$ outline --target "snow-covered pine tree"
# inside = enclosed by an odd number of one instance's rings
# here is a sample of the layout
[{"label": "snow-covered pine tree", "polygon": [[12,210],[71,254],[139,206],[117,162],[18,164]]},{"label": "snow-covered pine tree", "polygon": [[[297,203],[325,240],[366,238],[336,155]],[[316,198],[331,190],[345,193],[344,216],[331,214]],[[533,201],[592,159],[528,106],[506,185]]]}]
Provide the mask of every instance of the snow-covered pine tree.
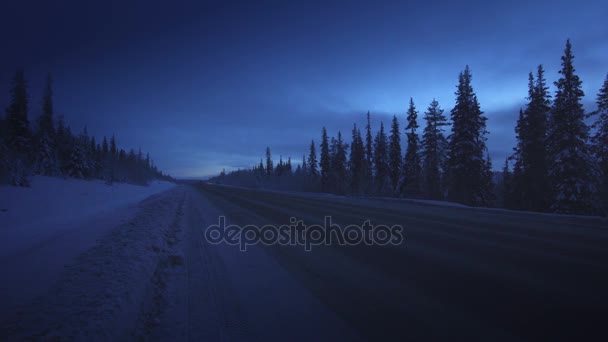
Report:
[{"label": "snow-covered pine tree", "polygon": [[393,193],[396,194],[398,193],[398,187],[400,179],[402,172],[402,162],[401,139],[398,119],[396,115],[393,115],[391,126],[391,134],[389,138],[389,175]]},{"label": "snow-covered pine tree", "polygon": [[444,131],[443,127],[448,125],[442,109],[434,98],[425,113],[426,125],[423,132],[423,137],[421,145],[422,169],[423,188],[425,196],[430,199],[438,200],[443,199],[442,179],[444,170],[444,166],[447,154],[447,141],[444,135]]},{"label": "snow-covered pine tree", "polygon": [[557,89],[554,103],[550,116],[548,129],[549,177],[552,197],[551,210],[558,213],[575,214],[592,214],[598,211],[597,191],[596,182],[598,175],[596,165],[590,150],[589,139],[589,128],[585,122],[585,113],[581,101],[584,93],[581,87],[582,83],[575,71],[570,40],[567,40],[564,54],[561,58],[562,62],[561,77],[554,83]]},{"label": "snow-covered pine tree", "polygon": [[43,100],[43,107],[42,114],[38,119],[38,131],[35,136],[36,146],[34,163],[35,173],[50,176],[59,174],[59,165],[57,153],[56,135],[53,118],[52,81],[50,73],[47,77],[45,90]]},{"label": "snow-covered pine tree", "polygon": [[484,195],[487,190],[483,188],[485,184],[480,180],[484,179],[487,162],[484,157],[487,151],[486,144],[486,118],[480,109],[478,101],[471,84],[472,75],[468,66],[459,74],[459,82],[456,93],[456,106],[451,110],[452,126],[452,132],[449,138],[449,149],[447,165],[448,178],[447,182],[448,190],[447,194],[448,200],[469,205],[481,206],[488,205],[484,201]]},{"label": "snow-covered pine tree", "polygon": [[27,86],[23,69],[18,69],[14,76],[11,91],[11,102],[7,109],[6,124],[6,143],[9,153],[8,159],[9,163],[9,170],[10,184],[21,186],[29,186],[29,178],[32,156],[32,135],[28,118],[28,103]]},{"label": "snow-covered pine tree", "polygon": [[389,169],[388,150],[388,144],[387,137],[385,133],[383,124],[381,121],[380,129],[376,135],[374,142],[374,168],[375,178],[374,176],[375,184],[375,190],[378,195],[386,195],[391,194],[390,187]]},{"label": "snow-covered pine tree", "polygon": [[88,177],[89,172],[90,168],[87,152],[89,146],[87,138],[84,131],[77,139],[75,139],[71,150],[70,157],[67,167],[68,176],[76,178],[84,178]]},{"label": "snow-covered pine tree", "polygon": [[599,166],[600,177],[599,188],[604,213],[608,213],[608,74],[598,94],[596,102],[598,107],[597,111],[595,113],[597,117],[593,127],[596,131],[592,139],[593,145],[593,151]]},{"label": "snow-covered pine tree", "polygon": [[404,194],[408,196],[418,196],[420,192],[422,179],[421,174],[421,167],[419,145],[419,137],[416,131],[418,127],[417,119],[418,113],[416,109],[412,98],[410,98],[408,111],[407,112],[407,124],[406,128],[407,142],[408,143],[404,160],[403,167],[404,184],[402,185]]}]

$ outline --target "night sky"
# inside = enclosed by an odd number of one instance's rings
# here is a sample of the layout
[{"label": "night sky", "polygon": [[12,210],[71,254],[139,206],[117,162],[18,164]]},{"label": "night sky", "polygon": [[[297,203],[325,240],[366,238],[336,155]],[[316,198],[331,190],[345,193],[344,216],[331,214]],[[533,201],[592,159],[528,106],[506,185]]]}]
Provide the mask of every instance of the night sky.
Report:
[{"label": "night sky", "polygon": [[403,127],[408,101],[412,96],[421,115],[435,97],[448,115],[453,105],[458,73],[468,64],[473,72],[473,85],[488,120],[488,144],[495,168],[499,169],[515,143],[513,130],[519,107],[525,103],[528,73],[543,63],[550,83],[556,80],[566,37],[572,40],[576,69],[583,82],[586,109],[593,110],[596,95],[608,71],[608,1],[408,1],[395,2],[263,1],[232,2],[176,1],[36,1],[18,0],[0,4],[0,82],[0,107],[7,107],[10,79],[16,67],[24,66],[29,84],[31,102],[30,119],[40,114],[42,86],[47,71],[53,72],[56,110],[76,132],[88,125],[89,132],[98,138],[115,133],[121,148],[140,147],[151,154],[160,168],[176,177],[199,177],[258,163],[268,144],[276,161],[280,155],[300,161],[312,138],[319,140],[322,125],[334,136],[340,128],[349,141],[353,121],[363,126],[368,109],[372,114],[372,124],[376,129],[382,119],[387,126],[395,113]]}]

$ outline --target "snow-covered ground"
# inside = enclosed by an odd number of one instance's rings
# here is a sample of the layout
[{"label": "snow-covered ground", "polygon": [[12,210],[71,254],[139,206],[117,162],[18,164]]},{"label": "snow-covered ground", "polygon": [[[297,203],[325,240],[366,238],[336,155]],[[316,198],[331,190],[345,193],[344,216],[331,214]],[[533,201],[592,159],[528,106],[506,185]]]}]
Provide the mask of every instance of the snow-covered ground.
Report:
[{"label": "snow-covered ground", "polygon": [[42,294],[54,285],[64,269],[68,265],[80,254],[94,246],[99,239],[112,228],[130,219],[137,211],[137,203],[151,195],[165,191],[175,186],[172,182],[154,181],[148,186],[121,184],[108,185],[101,181],[90,181],[39,176],[34,178],[31,187],[25,188],[4,186],[0,187],[0,264],[3,280],[0,284],[0,300],[3,304],[0,310],[0,319],[10,316],[16,308],[28,303],[37,296]]},{"label": "snow-covered ground", "polygon": [[151,195],[174,187],[173,183],[161,181],[154,181],[148,186],[142,186],[116,183],[110,186],[99,180],[90,181],[39,176],[33,179],[32,184],[29,188],[6,186],[0,186],[0,221],[2,225],[0,232],[0,259],[26,248],[31,247],[39,242],[66,230],[70,223],[80,221],[105,212],[109,212],[139,201]]}]

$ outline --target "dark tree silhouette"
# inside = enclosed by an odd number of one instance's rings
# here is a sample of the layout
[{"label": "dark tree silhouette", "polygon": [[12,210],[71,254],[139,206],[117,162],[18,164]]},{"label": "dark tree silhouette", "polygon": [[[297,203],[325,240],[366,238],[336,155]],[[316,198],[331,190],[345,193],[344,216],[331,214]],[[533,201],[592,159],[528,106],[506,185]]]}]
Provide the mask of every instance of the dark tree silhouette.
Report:
[{"label": "dark tree silhouette", "polygon": [[404,160],[403,170],[404,182],[402,191],[409,196],[415,196],[419,195],[421,186],[421,167],[419,145],[419,137],[417,133],[418,124],[417,123],[417,119],[418,113],[416,109],[412,98],[410,98],[408,111],[407,114],[407,124],[406,128],[407,142],[408,143]]},{"label": "dark tree silhouette", "polygon": [[548,132],[549,170],[549,178],[551,187],[552,203],[551,209],[555,212],[573,214],[591,214],[598,211],[596,196],[597,192],[596,183],[598,176],[596,167],[589,148],[589,128],[584,121],[585,113],[581,101],[584,93],[581,88],[582,83],[575,71],[571,43],[567,40],[560,71],[561,77],[555,84],[557,89],[554,104],[550,115]]},{"label": "dark tree silhouette", "polygon": [[596,112],[597,118],[593,126],[596,132],[592,139],[594,153],[599,164],[600,176],[600,194],[602,199],[604,211],[608,211],[608,74],[597,96],[597,101],[596,101],[598,108]]},{"label": "dark tree silhouette", "polygon": [[453,123],[449,143],[449,151],[447,165],[447,172],[448,200],[474,206],[488,206],[488,193],[492,190],[483,187],[488,183],[484,179],[487,175],[487,163],[484,157],[486,153],[486,118],[480,109],[478,101],[471,84],[472,75],[468,66],[459,74],[459,82],[456,93],[456,104],[451,113]]},{"label": "dark tree silhouette", "polygon": [[399,125],[397,117],[394,115],[392,120],[391,129],[391,134],[389,140],[389,174],[391,185],[391,189],[393,193],[397,192],[398,187],[402,172],[402,162],[401,141]]},{"label": "dark tree silhouette", "polygon": [[444,135],[444,131],[443,127],[448,125],[446,118],[443,113],[443,109],[441,109],[438,102],[434,99],[429,106],[425,114],[426,125],[423,132],[423,137],[421,145],[422,170],[423,176],[423,191],[426,197],[435,200],[443,199],[442,181],[447,153],[447,140]]}]

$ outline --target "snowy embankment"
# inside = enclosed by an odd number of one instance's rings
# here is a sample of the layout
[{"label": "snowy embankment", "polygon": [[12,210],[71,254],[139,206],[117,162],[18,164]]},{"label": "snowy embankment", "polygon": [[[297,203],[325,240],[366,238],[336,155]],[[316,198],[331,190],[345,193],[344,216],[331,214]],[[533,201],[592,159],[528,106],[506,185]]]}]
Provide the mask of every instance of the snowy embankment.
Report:
[{"label": "snowy embankment", "polygon": [[150,196],[173,188],[175,184],[162,181],[154,181],[148,186],[121,184],[108,185],[101,181],[90,181],[49,177],[35,177],[30,188],[0,186],[0,264],[4,280],[0,284],[0,300],[3,304],[0,314],[0,319],[9,318],[15,314],[15,310],[29,303],[35,298],[44,294],[57,283],[66,266],[72,263],[77,256],[96,245],[97,241],[112,229],[134,217],[138,210],[137,203]]},{"label": "snowy embankment", "polygon": [[140,201],[153,194],[164,191],[174,186],[175,184],[163,181],[154,181],[148,186],[142,186],[117,183],[110,185],[98,180],[90,181],[39,176],[34,178],[30,188],[6,186],[0,187],[0,221],[3,225],[0,229],[0,260],[4,258],[33,247],[48,239],[64,232],[72,227],[72,223],[81,222],[95,216],[105,213],[109,213]]}]

